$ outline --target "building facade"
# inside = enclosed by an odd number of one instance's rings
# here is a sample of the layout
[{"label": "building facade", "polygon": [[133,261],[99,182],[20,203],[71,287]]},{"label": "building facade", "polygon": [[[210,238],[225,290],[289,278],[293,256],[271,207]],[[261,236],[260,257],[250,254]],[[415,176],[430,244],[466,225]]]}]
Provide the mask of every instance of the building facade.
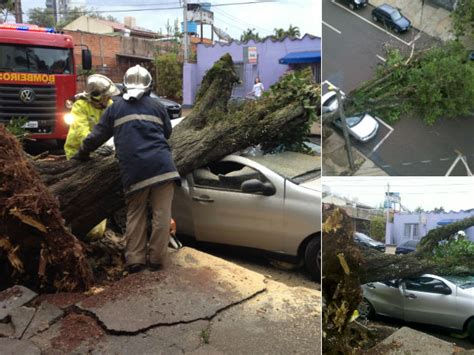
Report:
[{"label": "building facade", "polygon": [[[456,212],[438,213],[425,212],[423,213],[395,213],[392,225],[391,226],[391,244],[399,244],[405,240],[419,240],[428,234],[429,231],[451,223],[459,221],[466,218],[474,216],[474,209],[472,210]],[[466,235],[470,240],[474,241],[474,226],[465,230]]]},{"label": "building facade", "polygon": [[183,105],[189,107],[194,104],[195,97],[205,73],[211,68],[214,63],[227,53],[232,56],[236,72],[242,84],[234,88],[233,97],[245,97],[251,92],[256,78],[258,76],[266,89],[277,82],[282,75],[289,70],[310,66],[316,80],[320,82],[321,42],[321,38],[307,34],[300,39],[292,38],[286,38],[282,40],[274,40],[270,38],[257,42],[251,40],[247,42],[239,42],[235,41],[228,44],[217,43],[211,46],[203,44],[197,44],[197,58],[196,63],[186,63],[183,70]]}]

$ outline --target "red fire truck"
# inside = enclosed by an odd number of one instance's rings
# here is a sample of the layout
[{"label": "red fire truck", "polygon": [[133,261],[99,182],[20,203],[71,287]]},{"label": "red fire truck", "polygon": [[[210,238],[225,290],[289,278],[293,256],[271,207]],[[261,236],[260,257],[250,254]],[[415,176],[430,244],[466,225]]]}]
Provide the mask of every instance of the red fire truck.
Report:
[{"label": "red fire truck", "polygon": [[[73,52],[74,45],[71,36],[58,33],[53,28],[42,28],[34,25],[12,24],[0,24],[0,122],[7,123],[14,119],[23,118],[27,120],[24,127],[30,134],[30,138],[40,140],[51,139],[62,141],[66,139],[68,128],[66,116],[72,104],[72,100],[76,92],[76,81],[77,75]],[[82,67],[86,70],[91,69],[91,52],[87,49],[82,49]]]}]

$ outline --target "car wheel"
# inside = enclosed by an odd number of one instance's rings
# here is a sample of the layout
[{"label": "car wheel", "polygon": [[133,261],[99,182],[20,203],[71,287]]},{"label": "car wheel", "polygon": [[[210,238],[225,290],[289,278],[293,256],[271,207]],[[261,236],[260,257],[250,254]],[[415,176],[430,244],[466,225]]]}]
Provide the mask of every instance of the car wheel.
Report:
[{"label": "car wheel", "polygon": [[372,20],[375,22],[379,21],[378,20],[378,18],[374,15],[372,15]]},{"label": "car wheel", "polygon": [[400,30],[396,27],[394,27],[394,32],[399,33],[400,33]]},{"label": "car wheel", "polygon": [[307,270],[310,274],[313,279],[317,281],[320,280],[321,272],[321,241],[319,237],[314,237],[308,244],[305,251],[305,265]]},{"label": "car wheel", "polygon": [[469,339],[472,342],[474,342],[474,318],[473,318],[469,320],[467,327],[467,331]]},{"label": "car wheel", "polygon": [[362,302],[359,304],[358,309],[359,315],[361,318],[368,319],[372,319],[375,314],[374,308],[373,307],[368,300],[364,298]]},{"label": "car wheel", "polygon": [[356,9],[355,8],[354,4],[350,3],[349,6],[350,9],[352,10]]}]

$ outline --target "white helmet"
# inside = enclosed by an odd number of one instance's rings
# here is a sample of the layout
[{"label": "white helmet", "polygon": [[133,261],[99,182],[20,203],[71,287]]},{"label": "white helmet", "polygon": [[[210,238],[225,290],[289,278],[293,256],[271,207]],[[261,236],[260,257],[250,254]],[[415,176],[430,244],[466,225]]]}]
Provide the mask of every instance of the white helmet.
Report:
[{"label": "white helmet", "polygon": [[123,82],[127,92],[123,96],[125,100],[129,100],[131,98],[140,99],[143,94],[148,91],[151,87],[152,81],[152,77],[149,71],[137,64],[136,66],[129,68],[125,74]]},{"label": "white helmet", "polygon": [[93,74],[87,78],[86,86],[85,90],[85,94],[93,100],[98,101],[105,96],[112,97],[120,94],[120,91],[110,79],[103,75],[99,74]]}]

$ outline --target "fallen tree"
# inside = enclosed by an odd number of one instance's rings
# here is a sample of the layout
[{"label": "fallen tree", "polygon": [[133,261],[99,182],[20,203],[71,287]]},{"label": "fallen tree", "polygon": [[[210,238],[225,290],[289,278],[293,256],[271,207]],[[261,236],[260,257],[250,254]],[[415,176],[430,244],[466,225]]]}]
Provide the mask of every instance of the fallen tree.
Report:
[{"label": "fallen tree", "polygon": [[[426,50],[420,51],[411,56],[404,56],[396,49],[387,49],[387,61],[378,68],[374,78],[364,83],[346,95],[344,102],[346,116],[359,112],[369,112],[378,116],[388,122],[393,123],[403,115],[407,114],[421,119],[428,125],[434,124],[440,118],[455,118],[467,115],[471,112],[474,99],[474,62],[468,60],[467,51],[460,43],[452,41]],[[338,117],[338,112],[323,115],[323,124],[329,123]]]},{"label": "fallen tree", "polygon": [[361,343],[367,336],[364,329],[351,322],[355,311],[362,299],[361,285],[370,282],[392,280],[419,276],[426,273],[432,273],[442,275],[474,275],[474,252],[459,253],[455,258],[436,258],[437,250],[443,247],[443,241],[448,243],[454,239],[458,231],[474,226],[474,216],[430,231],[422,240],[414,253],[403,255],[389,255],[369,248],[361,247],[354,242],[353,235],[354,231],[351,219],[342,209],[329,205],[323,205],[323,286],[322,290],[326,305],[323,310],[323,351],[330,354],[353,353],[356,349],[361,347]]},{"label": "fallen tree", "polygon": [[[177,168],[181,175],[185,175],[194,169],[221,158],[226,155],[255,144],[262,144],[266,149],[281,144],[298,149],[304,149],[303,141],[309,134],[311,123],[316,120],[319,113],[320,91],[308,71],[289,73],[260,99],[237,107],[228,104],[233,86],[238,80],[233,69],[233,63],[230,55],[224,55],[206,74],[201,85],[193,111],[174,129],[170,142]],[[76,236],[81,238],[93,227],[119,209],[124,206],[118,164],[113,156],[102,156],[98,155],[88,162],[82,163],[49,158],[30,162],[52,194],[58,199],[61,214]],[[10,234],[18,234],[14,248],[28,249],[20,234],[10,231]],[[0,259],[4,259],[6,255],[0,255]]]}]

